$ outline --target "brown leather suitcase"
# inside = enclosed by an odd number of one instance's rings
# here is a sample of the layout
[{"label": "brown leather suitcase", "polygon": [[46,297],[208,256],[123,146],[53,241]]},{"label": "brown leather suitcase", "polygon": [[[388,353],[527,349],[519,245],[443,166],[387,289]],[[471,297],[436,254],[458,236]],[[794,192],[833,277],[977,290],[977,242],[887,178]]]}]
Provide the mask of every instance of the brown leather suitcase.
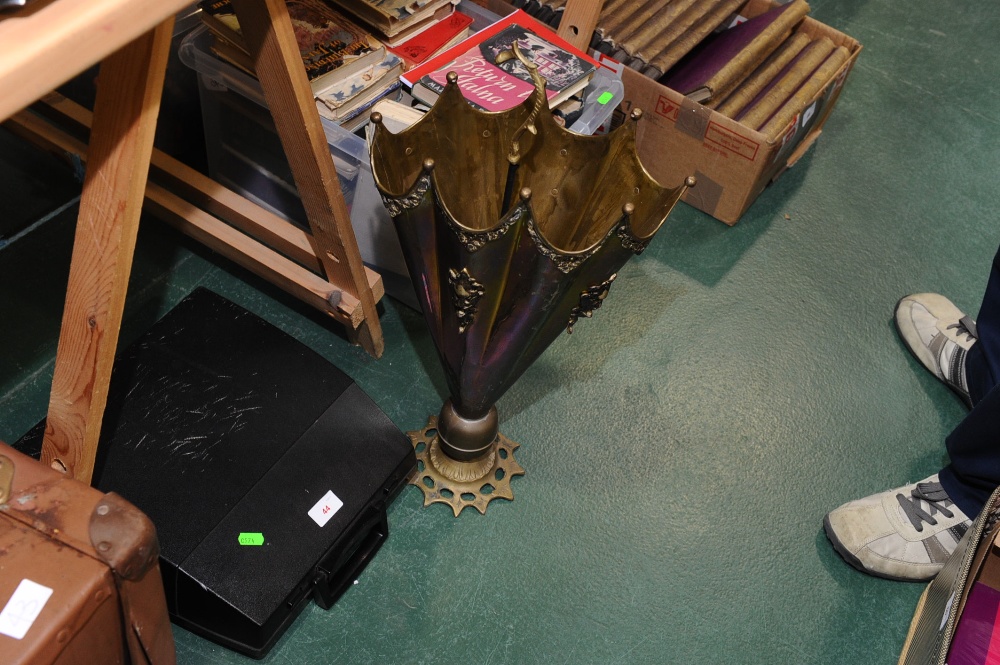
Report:
[{"label": "brown leather suitcase", "polygon": [[154,526],[142,512],[114,493],[106,494],[49,468],[5,445],[0,443],[0,663],[7,665],[116,665],[172,665],[177,661],[158,563],[158,546]]}]

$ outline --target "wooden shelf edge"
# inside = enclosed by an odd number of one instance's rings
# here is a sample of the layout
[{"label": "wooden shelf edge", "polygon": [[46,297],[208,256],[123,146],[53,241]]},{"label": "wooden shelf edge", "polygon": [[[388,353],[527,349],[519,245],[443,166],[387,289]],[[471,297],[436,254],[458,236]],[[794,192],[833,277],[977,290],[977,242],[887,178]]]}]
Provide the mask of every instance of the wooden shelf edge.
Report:
[{"label": "wooden shelf edge", "polygon": [[190,4],[190,0],[147,0],[141,3],[134,0],[54,0],[37,11],[29,11],[31,6],[0,22],[0,105],[0,120],[4,120],[56,87],[108,56],[124,44],[149,31]]}]

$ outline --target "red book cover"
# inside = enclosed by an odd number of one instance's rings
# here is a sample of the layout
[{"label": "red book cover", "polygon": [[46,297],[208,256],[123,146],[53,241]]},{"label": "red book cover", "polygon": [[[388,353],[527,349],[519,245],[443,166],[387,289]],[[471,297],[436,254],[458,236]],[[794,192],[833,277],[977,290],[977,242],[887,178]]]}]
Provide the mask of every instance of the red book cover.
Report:
[{"label": "red book cover", "polygon": [[433,26],[395,47],[386,47],[392,52],[396,54],[406,62],[408,67],[416,66],[423,62],[470,26],[473,20],[470,16],[454,10],[450,15]]},{"label": "red book cover", "polygon": [[513,41],[517,41],[525,54],[539,66],[539,71],[546,80],[550,103],[557,103],[566,93],[584,86],[599,65],[594,59],[574,47],[524,12],[518,10],[421,65],[404,73],[401,77],[405,85],[414,88],[414,96],[418,97],[418,91],[429,92],[434,99],[444,87],[447,73],[454,70],[458,75],[458,83],[465,97],[475,106],[491,112],[506,110],[522,102],[535,88],[525,67],[518,62],[510,61],[501,66],[495,65],[495,53],[508,49]]}]

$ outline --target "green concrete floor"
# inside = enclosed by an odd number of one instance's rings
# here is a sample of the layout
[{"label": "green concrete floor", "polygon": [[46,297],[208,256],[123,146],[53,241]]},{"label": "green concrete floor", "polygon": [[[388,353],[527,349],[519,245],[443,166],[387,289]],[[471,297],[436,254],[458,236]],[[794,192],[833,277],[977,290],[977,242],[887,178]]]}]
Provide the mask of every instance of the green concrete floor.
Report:
[{"label": "green concrete floor", "polygon": [[[812,16],[858,39],[866,47],[816,148],[766,192],[733,229],[682,204],[646,253],[626,266],[602,310],[551,347],[499,403],[502,431],[523,444],[518,456],[528,474],[513,481],[516,500],[455,519],[444,506],[422,507],[418,490],[406,488],[389,511],[391,538],[357,582],[329,612],[310,605],[264,662],[273,664],[384,663],[731,663],[894,664],[922,586],[870,578],[849,568],[832,550],[821,531],[822,516],[841,502],[927,476],[944,463],[943,438],[964,414],[959,400],[918,365],[899,344],[890,321],[893,304],[908,291],[940,290],[974,315],[1000,235],[995,212],[1000,161],[999,10],[991,3],[967,1],[813,0]],[[373,361],[313,312],[150,219],[141,230],[123,339],[132,338],[196,286],[206,286],[249,308],[300,339],[349,373],[403,430],[418,428],[443,400],[443,378],[419,315],[388,299],[384,306],[385,356]],[[14,440],[45,414],[68,254],[73,207],[0,251],[0,439]],[[250,661],[176,628],[179,662],[185,665]]]}]

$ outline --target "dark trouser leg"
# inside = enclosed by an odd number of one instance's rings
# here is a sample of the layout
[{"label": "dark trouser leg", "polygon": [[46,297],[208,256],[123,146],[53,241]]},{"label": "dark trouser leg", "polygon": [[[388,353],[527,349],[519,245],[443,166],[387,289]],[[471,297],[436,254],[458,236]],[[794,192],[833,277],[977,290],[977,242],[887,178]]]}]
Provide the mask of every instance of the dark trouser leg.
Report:
[{"label": "dark trouser leg", "polygon": [[974,404],[987,395],[997,383],[997,378],[1000,378],[1000,250],[993,263],[980,311],[976,317],[979,340],[969,351],[966,363],[966,370],[971,396]]},{"label": "dark trouser leg", "polygon": [[939,477],[944,489],[963,512],[971,518],[977,514],[1000,482],[1000,386],[996,386],[976,403],[973,409],[946,439],[946,447],[952,463],[940,472]]},{"label": "dark trouser leg", "polygon": [[945,490],[963,512],[970,517],[975,517],[1000,482],[1000,388],[995,377],[1000,377],[1000,250],[993,262],[987,287],[977,319],[978,341],[971,347],[966,362],[966,373],[974,408],[945,440],[951,464],[940,472],[940,479]]}]

